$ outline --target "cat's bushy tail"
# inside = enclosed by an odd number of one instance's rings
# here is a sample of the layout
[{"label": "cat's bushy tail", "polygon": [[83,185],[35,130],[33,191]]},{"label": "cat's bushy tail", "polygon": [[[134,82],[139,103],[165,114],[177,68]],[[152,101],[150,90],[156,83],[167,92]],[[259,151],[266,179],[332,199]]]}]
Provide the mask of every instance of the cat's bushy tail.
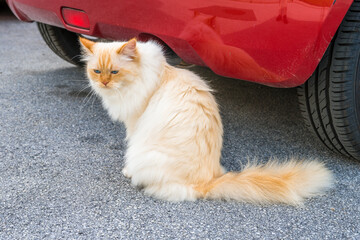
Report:
[{"label": "cat's bushy tail", "polygon": [[271,161],[264,165],[248,165],[240,173],[230,172],[225,174],[220,177],[214,179],[204,186],[198,187],[197,191],[201,193],[203,197],[214,199],[231,199],[241,201],[259,203],[269,203],[278,202],[295,205],[301,204],[305,198],[321,194],[324,190],[332,185],[332,174],[322,163],[315,161],[305,161],[299,162],[292,160],[288,162],[281,164],[276,161]]}]

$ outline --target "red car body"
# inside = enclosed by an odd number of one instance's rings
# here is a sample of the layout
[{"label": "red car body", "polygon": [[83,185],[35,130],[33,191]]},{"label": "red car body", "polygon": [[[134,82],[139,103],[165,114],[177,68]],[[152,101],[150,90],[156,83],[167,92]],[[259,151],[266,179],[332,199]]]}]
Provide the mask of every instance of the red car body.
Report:
[{"label": "red car body", "polygon": [[[105,0],[79,0],[75,1],[63,0],[7,0],[9,6],[16,16],[23,21],[35,21],[65,28],[70,31],[106,39],[121,40],[137,37],[141,40],[154,36],[165,43],[186,62],[210,67],[216,74],[256,82],[271,86],[282,87],[294,87],[302,84],[309,78],[316,68],[351,4],[353,0],[181,0],[145,0],[141,1]],[[63,7],[82,10],[89,18],[89,29],[84,29],[66,24],[62,14]]]}]

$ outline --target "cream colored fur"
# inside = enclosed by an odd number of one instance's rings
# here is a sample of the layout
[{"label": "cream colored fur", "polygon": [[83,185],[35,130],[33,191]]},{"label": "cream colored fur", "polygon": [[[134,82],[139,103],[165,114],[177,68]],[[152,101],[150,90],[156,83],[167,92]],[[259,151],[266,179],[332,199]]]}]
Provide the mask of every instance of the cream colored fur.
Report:
[{"label": "cream colored fur", "polygon": [[[220,163],[223,130],[218,107],[209,87],[200,77],[188,70],[178,69],[168,65],[159,46],[152,42],[143,43],[132,40],[128,42],[94,43],[84,39],[79,39],[85,51],[85,58],[87,62],[87,71],[91,86],[101,98],[103,105],[113,120],[124,122],[127,130],[127,138],[128,146],[123,174],[130,178],[133,185],[143,187],[146,193],[157,198],[172,201],[195,200],[199,198],[230,199],[259,203],[279,202],[290,204],[301,204],[305,198],[319,194],[332,184],[332,176],[322,163],[315,161],[299,161],[291,160],[284,164],[271,161],[263,166],[248,166],[239,173],[226,173]],[[117,75],[106,74],[113,70],[120,70]],[[102,73],[97,75],[92,71],[99,68]],[[111,81],[105,86],[105,81]]]}]

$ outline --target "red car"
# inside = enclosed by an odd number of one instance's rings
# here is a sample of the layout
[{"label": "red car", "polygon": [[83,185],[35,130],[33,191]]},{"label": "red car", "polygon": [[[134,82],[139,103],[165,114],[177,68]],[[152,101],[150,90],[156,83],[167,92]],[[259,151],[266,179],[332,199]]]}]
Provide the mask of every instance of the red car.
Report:
[{"label": "red car", "polygon": [[207,66],[219,75],[256,82],[275,87],[298,87],[299,103],[307,124],[328,148],[360,160],[360,0],[184,0],[180,1],[170,0],[117,1],[109,0],[79,0],[75,1],[61,0],[44,1],[40,0],[7,0],[8,4],[15,15],[22,21],[36,21],[41,34],[48,45],[58,56],[74,64],[80,65],[78,35],[115,40],[126,40],[135,36],[141,40],[155,39],[174,52],[187,63]]}]

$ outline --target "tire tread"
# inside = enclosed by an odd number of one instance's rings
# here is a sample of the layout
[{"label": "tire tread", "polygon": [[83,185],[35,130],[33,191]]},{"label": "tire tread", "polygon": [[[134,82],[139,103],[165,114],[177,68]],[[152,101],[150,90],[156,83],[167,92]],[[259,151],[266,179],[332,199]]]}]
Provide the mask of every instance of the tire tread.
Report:
[{"label": "tire tread", "polygon": [[360,111],[356,106],[356,100],[354,96],[354,82],[356,81],[358,65],[360,50],[360,0],[355,0],[349,11],[343,21],[338,31],[323,57],[317,69],[307,82],[298,88],[298,95],[300,110],[307,125],[329,149],[360,160],[360,138],[359,119],[356,118],[356,111]]},{"label": "tire tread", "polygon": [[52,26],[45,24],[41,23],[37,23],[39,31],[45,42],[51,50],[61,58],[70,63],[79,66],[83,66],[83,62],[81,60],[80,44],[77,41],[77,34],[58,27]]}]

